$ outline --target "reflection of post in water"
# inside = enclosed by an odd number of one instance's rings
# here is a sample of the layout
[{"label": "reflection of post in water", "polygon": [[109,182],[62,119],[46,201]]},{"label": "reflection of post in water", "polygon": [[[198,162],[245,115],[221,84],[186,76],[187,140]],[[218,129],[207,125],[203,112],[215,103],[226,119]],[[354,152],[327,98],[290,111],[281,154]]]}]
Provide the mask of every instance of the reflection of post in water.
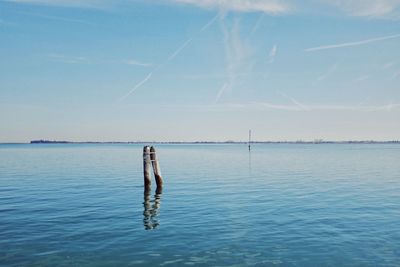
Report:
[{"label": "reflection of post in water", "polygon": [[252,172],[252,163],[251,165],[252,161],[251,150],[249,150],[248,161],[248,166],[250,176]]},{"label": "reflection of post in water", "polygon": [[248,143],[249,157],[249,161],[248,159],[249,165],[249,173],[251,176],[251,142],[252,144],[251,137],[251,128],[249,131],[249,139]]},{"label": "reflection of post in water", "polygon": [[145,230],[149,230],[156,229],[159,225],[160,224],[158,219],[159,209],[160,209],[161,201],[162,190],[161,188],[157,188],[156,193],[153,200],[151,200],[151,191],[149,187],[148,190],[145,189],[144,194],[144,200],[143,204],[144,206],[143,219],[143,223]]}]

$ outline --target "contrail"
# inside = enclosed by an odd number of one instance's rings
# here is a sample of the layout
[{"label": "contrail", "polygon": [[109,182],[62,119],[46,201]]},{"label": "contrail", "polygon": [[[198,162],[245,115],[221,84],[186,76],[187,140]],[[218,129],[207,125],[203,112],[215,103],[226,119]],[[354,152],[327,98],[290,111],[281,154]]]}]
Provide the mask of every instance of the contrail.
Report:
[{"label": "contrail", "polygon": [[329,77],[329,76],[335,72],[338,67],[338,63],[335,63],[335,64],[331,66],[328,70],[317,78],[317,81],[322,81]]},{"label": "contrail", "polygon": [[124,100],[125,99],[140,87],[150,79],[153,73],[154,72],[150,72],[149,74],[132,89],[125,95],[119,99],[119,102]]},{"label": "contrail", "polygon": [[170,55],[167,61],[170,61],[174,59],[188,44],[192,42],[193,38],[189,38],[191,39],[186,40],[177,50]]},{"label": "contrail", "polygon": [[249,38],[253,36],[255,34],[264,18],[265,14],[266,13],[262,13],[257,20],[251,31],[249,35]]},{"label": "contrail", "polygon": [[194,40],[196,36],[202,32],[214,23],[217,18],[218,18],[219,14],[217,14],[217,15],[207,22],[198,32],[195,36],[188,39],[176,50],[162,63],[155,66],[155,67],[144,79],[134,86],[134,88],[130,90],[127,94],[120,98],[119,101],[122,101],[138,89],[152,77],[153,73],[154,73],[167,63],[171,61],[189,44]]},{"label": "contrail", "polygon": [[[185,47],[193,41],[195,37],[192,37],[187,40],[173,53],[172,53],[168,59],[168,61],[170,61],[174,59]],[[198,34],[202,32],[212,25],[215,21],[220,15],[219,13],[209,21],[202,27],[198,33]]]},{"label": "contrail", "polygon": [[306,49],[303,51],[309,52],[321,50],[331,49],[338,48],[354,46],[357,46],[371,43],[381,41],[390,39],[399,38],[400,36],[400,34],[394,34],[396,35],[392,35],[381,37],[363,40],[361,41],[350,42],[338,44],[329,45],[321,46]]},{"label": "contrail", "polygon": [[219,16],[221,16],[221,14],[219,13],[214,17],[207,23],[201,28],[200,32],[203,32],[204,31],[214,23]]},{"label": "contrail", "polygon": [[278,47],[275,43],[274,45],[270,51],[269,54],[269,58],[268,63],[272,64],[274,62],[275,58],[278,48]]},{"label": "contrail", "polygon": [[216,103],[217,103],[224,92],[228,86],[228,83],[224,83],[224,84],[219,91],[216,97],[215,102]]},{"label": "contrail", "polygon": [[308,110],[309,108],[309,107],[299,102],[295,99],[282,92],[278,92],[280,95],[288,99],[302,110]]}]

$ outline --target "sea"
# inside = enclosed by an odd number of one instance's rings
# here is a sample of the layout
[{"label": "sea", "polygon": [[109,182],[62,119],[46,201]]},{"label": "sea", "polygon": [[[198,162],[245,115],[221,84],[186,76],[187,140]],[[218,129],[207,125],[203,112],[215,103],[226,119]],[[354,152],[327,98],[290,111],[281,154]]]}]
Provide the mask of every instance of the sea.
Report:
[{"label": "sea", "polygon": [[145,194],[143,184],[143,145],[135,144],[1,144],[0,149],[0,266],[315,266],[400,266],[400,144],[254,144],[250,152],[245,144],[155,144],[164,183],[162,191],[156,191],[154,177],[151,192]]}]

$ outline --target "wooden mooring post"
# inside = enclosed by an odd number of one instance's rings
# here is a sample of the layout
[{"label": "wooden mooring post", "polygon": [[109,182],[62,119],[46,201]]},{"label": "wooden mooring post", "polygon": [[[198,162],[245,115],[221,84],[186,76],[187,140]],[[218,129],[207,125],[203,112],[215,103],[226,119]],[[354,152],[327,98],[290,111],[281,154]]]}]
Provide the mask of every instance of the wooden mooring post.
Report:
[{"label": "wooden mooring post", "polygon": [[150,148],[149,146],[145,146],[143,149],[143,159],[144,177],[144,187],[145,191],[150,191],[151,183],[151,163]]},{"label": "wooden mooring post", "polygon": [[152,146],[151,145],[150,151],[150,155],[153,169],[154,175],[156,182],[158,191],[162,191],[163,181],[161,174],[159,163],[157,157],[155,148]]},{"label": "wooden mooring post", "polygon": [[154,147],[144,146],[143,151],[143,158],[144,178],[144,182],[145,192],[149,192],[151,189],[151,166],[152,166],[157,186],[156,192],[157,194],[161,194],[163,185],[163,180],[161,174],[160,168],[155,148]]}]

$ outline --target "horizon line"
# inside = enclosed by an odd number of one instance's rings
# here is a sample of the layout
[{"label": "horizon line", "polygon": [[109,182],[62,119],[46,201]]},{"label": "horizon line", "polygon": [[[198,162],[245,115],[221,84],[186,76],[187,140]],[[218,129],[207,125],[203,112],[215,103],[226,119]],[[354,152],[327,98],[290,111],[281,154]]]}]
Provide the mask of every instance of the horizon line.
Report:
[{"label": "horizon line", "polygon": [[[0,144],[61,144],[248,144],[249,141],[240,140],[240,141],[235,140],[217,141],[208,140],[186,141],[77,141],[55,140],[33,140],[26,142],[0,142]],[[250,142],[251,144],[284,143],[290,143],[299,144],[303,143],[310,144],[349,143],[366,143],[364,144],[373,143],[400,143],[400,139],[386,140],[363,139],[333,140],[316,139],[312,140],[300,140],[255,140]]]}]

